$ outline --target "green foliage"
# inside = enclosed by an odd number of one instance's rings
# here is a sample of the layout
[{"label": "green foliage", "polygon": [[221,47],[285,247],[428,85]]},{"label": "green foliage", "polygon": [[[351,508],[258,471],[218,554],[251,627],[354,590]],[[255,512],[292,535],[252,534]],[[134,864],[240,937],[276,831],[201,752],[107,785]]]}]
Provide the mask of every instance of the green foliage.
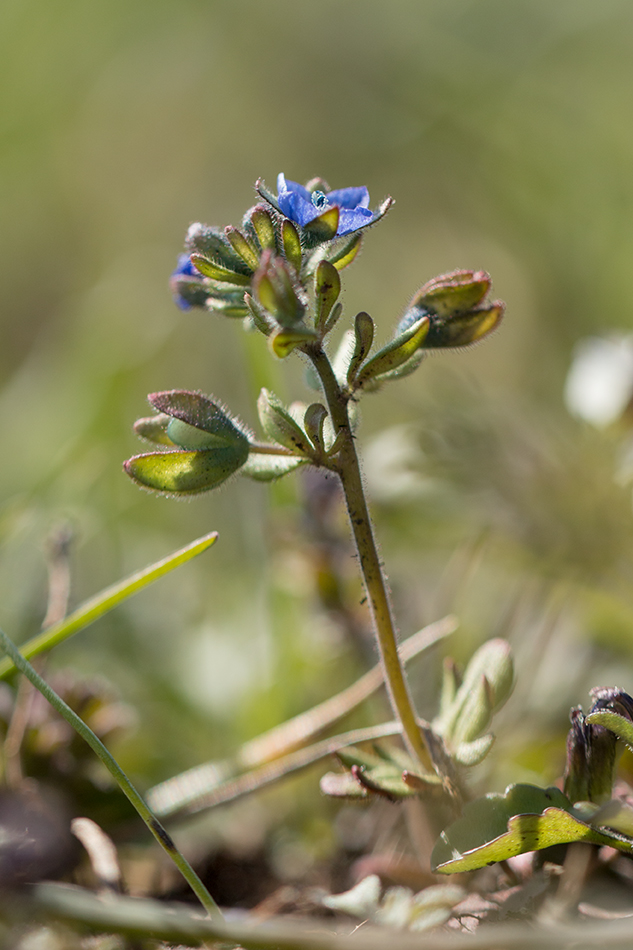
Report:
[{"label": "green foliage", "polygon": [[462,817],[443,831],[431,857],[433,870],[449,874],[472,870],[525,852],[541,850],[554,845],[581,841],[614,847],[626,852],[633,852],[633,841],[603,828],[599,830],[576,814],[569,800],[555,787],[544,789],[529,785],[510,785],[503,795],[489,795],[465,806]]}]

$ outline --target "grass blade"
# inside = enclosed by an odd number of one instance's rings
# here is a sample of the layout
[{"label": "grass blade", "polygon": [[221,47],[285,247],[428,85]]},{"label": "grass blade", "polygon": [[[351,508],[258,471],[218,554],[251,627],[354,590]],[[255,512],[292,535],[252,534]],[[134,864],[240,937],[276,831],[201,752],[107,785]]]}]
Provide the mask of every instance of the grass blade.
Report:
[{"label": "grass blade", "polygon": [[[95,621],[121,603],[156,580],[208,549],[217,539],[217,532],[211,532],[144,569],[109,587],[84,603],[63,620],[52,625],[22,645],[19,650],[25,658],[29,660],[63,642]],[[16,665],[6,656],[0,662],[0,680],[16,671]]]}]

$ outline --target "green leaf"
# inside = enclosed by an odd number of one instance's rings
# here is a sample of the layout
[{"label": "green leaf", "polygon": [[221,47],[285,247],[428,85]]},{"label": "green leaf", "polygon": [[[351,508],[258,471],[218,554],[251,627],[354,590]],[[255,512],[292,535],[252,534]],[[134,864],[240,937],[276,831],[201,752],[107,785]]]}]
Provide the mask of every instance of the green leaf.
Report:
[{"label": "green leaf", "polygon": [[313,403],[307,409],[304,416],[304,426],[306,433],[317,450],[323,450],[324,446],[324,422],[329,417],[326,409],[321,403]]},{"label": "green leaf", "polygon": [[491,286],[490,275],[483,271],[457,270],[432,279],[425,284],[416,294],[411,302],[410,307],[422,307],[442,317],[447,318],[470,311],[481,303],[488,293]]},{"label": "green leaf", "polygon": [[320,243],[332,240],[335,237],[339,222],[339,206],[333,205],[326,210],[320,215],[303,226],[302,232],[308,246],[313,246]]},{"label": "green leaf", "polygon": [[225,409],[203,394],[186,390],[173,390],[164,392],[153,393],[148,396],[148,401],[158,411],[172,417],[165,430],[172,442],[184,449],[195,450],[230,447],[245,461],[248,455],[248,437],[236,423]]},{"label": "green leaf", "polygon": [[359,371],[354,381],[354,387],[359,388],[366,383],[377,379],[383,374],[393,370],[409,360],[424,342],[429,329],[429,318],[423,316],[420,320],[377,352]]},{"label": "green leaf", "polygon": [[264,388],[262,388],[258,401],[258,412],[261,424],[267,436],[287,448],[306,454],[311,455],[311,446],[306,434],[274,393]]},{"label": "green leaf", "polygon": [[337,249],[332,253],[328,254],[328,259],[336,268],[339,271],[350,265],[356,257],[361,247],[363,237],[362,232],[357,232],[340,243]]},{"label": "green leaf", "polygon": [[378,379],[379,384],[386,382],[402,379],[410,375],[416,371],[426,357],[424,350],[420,349],[413,354],[410,358],[398,367],[386,373],[382,374]]},{"label": "green leaf", "polygon": [[167,434],[166,430],[171,417],[164,413],[160,413],[154,416],[141,418],[135,422],[133,427],[134,431],[139,437],[156,444],[174,447],[174,444]]},{"label": "green leaf", "polygon": [[348,383],[353,380],[358,369],[367,356],[371,349],[373,343],[375,328],[374,322],[368,313],[361,311],[355,316],[354,341],[354,348],[349,363],[347,371],[347,379]]},{"label": "green leaf", "polygon": [[328,260],[322,260],[317,268],[315,278],[315,325],[318,331],[323,332],[331,312],[340,294],[341,288],[341,280],[337,270]]},{"label": "green leaf", "polygon": [[259,195],[273,207],[278,213],[282,214],[282,212],[278,202],[277,196],[272,193],[267,187],[262,179],[258,179],[255,185],[255,188]]},{"label": "green leaf", "polygon": [[[217,533],[213,532],[202,537],[153,564],[116,583],[85,602],[63,620],[51,626],[21,646],[20,651],[25,658],[30,659],[53,648],[85,628],[126,600],[161,577],[205,551],[217,540]],[[0,661],[0,679],[4,678],[15,671],[15,665],[5,658]]]},{"label": "green leaf", "polygon": [[245,217],[244,222],[245,226],[249,224],[256,236],[262,250],[276,250],[276,236],[274,224],[270,213],[263,205],[256,205]]},{"label": "green leaf", "polygon": [[469,345],[478,341],[495,330],[502,320],[505,308],[504,303],[497,302],[492,306],[485,309],[474,310],[467,313],[449,317],[445,319],[432,318],[429,332],[424,344],[424,349],[461,347]]},{"label": "green leaf", "polygon": [[594,712],[590,712],[585,718],[585,723],[592,725],[599,725],[608,729],[629,746],[633,751],[633,721],[607,709]]},{"label": "green leaf", "polygon": [[259,267],[259,257],[255,249],[241,232],[233,226],[228,225],[225,229],[225,234],[228,241],[236,253],[250,270],[254,272]]},{"label": "green leaf", "polygon": [[431,858],[432,871],[450,874],[473,870],[526,852],[544,849],[553,845],[580,841],[611,846],[630,853],[633,849],[633,842],[616,833],[597,831],[573,813],[571,803],[556,786],[545,789],[530,785],[509,785],[504,795],[492,794],[466,805],[461,818],[449,826],[441,835],[434,848]]},{"label": "green leaf", "polygon": [[205,451],[179,451],[160,453],[150,453],[134,456],[123,464],[128,475],[141,486],[158,492],[170,494],[195,494],[216,488],[245,464],[248,454],[248,443],[244,452],[243,447],[227,446]]},{"label": "green leaf", "polygon": [[294,327],[280,328],[269,337],[269,345],[272,352],[275,356],[281,359],[286,358],[296,347],[318,340],[316,332],[305,326]]},{"label": "green leaf", "polygon": [[304,458],[282,455],[263,454],[251,452],[248,460],[240,469],[240,474],[248,477],[256,481],[267,482],[275,480],[295,470],[301,466],[307,464],[309,460]]},{"label": "green leaf", "polygon": [[266,336],[270,336],[277,325],[271,316],[260,303],[249,294],[245,292],[244,297],[244,302],[250,314],[257,329]]},{"label": "green leaf", "polygon": [[463,742],[458,745],[452,755],[452,759],[457,763],[467,767],[471,767],[480,763],[486,756],[490,750],[494,742],[494,735],[488,733],[472,741]]},{"label": "green leaf", "polygon": [[219,282],[229,283],[240,286],[250,286],[251,282],[251,275],[242,274],[226,268],[199,254],[191,254],[191,260],[195,267],[205,276]]},{"label": "green leaf", "polygon": [[323,335],[326,336],[334,327],[338,321],[342,313],[343,308],[341,303],[337,302],[334,306],[325,324],[323,331]]},{"label": "green leaf", "polygon": [[294,224],[288,219],[284,219],[282,223],[282,243],[285,257],[288,263],[292,265],[298,275],[300,271],[302,262],[302,250],[300,236]]},{"label": "green leaf", "polygon": [[450,744],[471,741],[486,728],[494,711],[507,699],[513,687],[513,666],[510,646],[504,639],[494,638],[481,646],[472,657],[465,672],[463,680],[451,704],[444,703],[442,715],[435,719],[432,728]]},{"label": "green leaf", "polygon": [[186,249],[191,255],[196,254],[231,272],[240,273],[246,275],[250,274],[250,269],[236,253],[228,242],[224,233],[218,228],[198,223],[189,226],[185,242]]}]

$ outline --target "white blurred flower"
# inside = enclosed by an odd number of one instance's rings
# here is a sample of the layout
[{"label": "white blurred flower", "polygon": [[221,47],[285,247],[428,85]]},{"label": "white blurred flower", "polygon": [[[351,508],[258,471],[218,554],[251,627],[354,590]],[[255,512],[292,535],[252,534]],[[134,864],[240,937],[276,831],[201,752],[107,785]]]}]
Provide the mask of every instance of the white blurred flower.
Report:
[{"label": "white blurred flower", "polygon": [[605,427],[620,417],[633,397],[633,335],[615,334],[608,337],[591,337],[580,341],[575,348],[573,360],[566,380],[564,396],[567,408],[573,414],[600,428]]}]

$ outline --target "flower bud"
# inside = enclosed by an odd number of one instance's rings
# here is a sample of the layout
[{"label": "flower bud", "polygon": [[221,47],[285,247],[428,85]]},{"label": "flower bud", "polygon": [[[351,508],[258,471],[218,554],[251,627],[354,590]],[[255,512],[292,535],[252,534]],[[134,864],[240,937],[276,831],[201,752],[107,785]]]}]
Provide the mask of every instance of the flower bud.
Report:
[{"label": "flower bud", "polygon": [[416,293],[409,306],[416,307],[421,307],[441,317],[448,317],[469,311],[478,306],[489,292],[491,285],[491,278],[485,271],[457,270],[431,279]]},{"label": "flower bud", "polygon": [[222,407],[203,394],[184,390],[173,390],[150,394],[147,399],[155,410],[171,418],[166,430],[170,440],[184,449],[206,449],[221,445],[230,445],[243,450],[247,458],[249,441],[247,435]]},{"label": "flower bud", "polygon": [[497,328],[503,317],[505,306],[502,301],[496,301],[491,307],[474,310],[442,319],[430,315],[431,323],[428,335],[424,343],[424,348],[445,348],[465,346],[477,342]]},{"label": "flower bud", "polygon": [[183,390],[173,391],[150,394],[149,402],[159,412],[152,427],[151,420],[139,420],[135,428],[143,436],[156,442],[180,447],[178,451],[147,453],[130,458],[124,465],[126,471],[133,479],[144,487],[157,491],[176,494],[193,494],[215,488],[246,463],[249,453],[249,438],[224,409],[202,394]]},{"label": "flower bud", "polygon": [[272,315],[281,327],[291,327],[302,321],[306,309],[302,290],[296,283],[285,260],[267,251],[262,256],[260,266],[254,278],[253,283],[255,295],[261,306]]}]

